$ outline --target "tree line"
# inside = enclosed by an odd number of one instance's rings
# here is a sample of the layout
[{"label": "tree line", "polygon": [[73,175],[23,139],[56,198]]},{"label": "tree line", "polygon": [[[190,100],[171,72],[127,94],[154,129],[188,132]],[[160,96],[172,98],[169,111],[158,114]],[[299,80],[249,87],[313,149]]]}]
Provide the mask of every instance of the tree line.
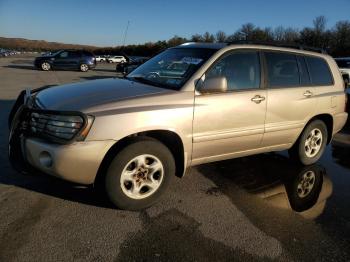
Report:
[{"label": "tree line", "polygon": [[125,53],[130,55],[151,56],[167,48],[175,46],[187,42],[236,42],[240,41],[255,42],[278,43],[288,45],[300,45],[324,49],[331,55],[335,57],[346,56],[350,56],[350,21],[346,20],[336,22],[336,24],[330,28],[327,28],[327,20],[325,16],[318,16],[313,21],[313,26],[301,29],[279,26],[274,28],[268,27],[262,28],[251,23],[244,24],[232,34],[228,34],[220,30],[214,34],[207,32],[203,34],[194,34],[189,38],[185,38],[177,35],[166,41],[151,42],[140,45],[128,45],[124,47],[120,46],[112,48],[99,48],[94,50],[96,54],[113,53]]},{"label": "tree line", "polygon": [[277,43],[288,45],[301,45],[325,49],[331,55],[335,57],[350,56],[350,21],[346,20],[336,22],[332,27],[327,27],[327,20],[325,16],[319,16],[314,19],[312,27],[305,27],[301,29],[279,26],[274,28],[268,27],[260,27],[250,23],[244,24],[232,34],[228,34],[221,30],[213,34],[208,32],[201,34],[195,34],[188,38],[182,37],[176,35],[170,39],[165,41],[148,42],[143,44],[109,47],[98,47],[82,45],[74,45],[34,40],[18,39],[0,38],[0,47],[17,49],[21,50],[44,51],[51,51],[68,48],[73,49],[84,49],[92,51],[97,55],[108,54],[122,54],[140,56],[152,56],[167,48],[175,46],[187,42],[235,42],[239,41]]}]

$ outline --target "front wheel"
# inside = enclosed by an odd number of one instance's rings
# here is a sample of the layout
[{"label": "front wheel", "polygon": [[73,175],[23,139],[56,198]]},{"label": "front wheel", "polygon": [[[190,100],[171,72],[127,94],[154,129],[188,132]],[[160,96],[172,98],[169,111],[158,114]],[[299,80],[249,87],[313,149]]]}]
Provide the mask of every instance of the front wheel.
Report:
[{"label": "front wheel", "polygon": [[120,209],[133,210],[140,210],[148,207],[155,203],[166,189],[175,173],[175,161],[169,149],[163,144],[156,140],[149,138],[144,138],[136,140],[120,151],[112,161],[107,171],[105,179],[105,189],[110,200]]},{"label": "front wheel", "polygon": [[308,124],[299,138],[293,147],[289,151],[290,156],[305,165],[309,165],[317,162],[322,155],[325,149],[327,141],[328,135],[327,128],[324,122],[320,120],[315,120]]},{"label": "front wheel", "polygon": [[41,69],[44,71],[49,71],[51,68],[51,66],[49,62],[45,61],[41,63]]},{"label": "front wheel", "polygon": [[80,71],[83,72],[87,72],[89,69],[88,65],[83,63],[83,64],[80,65]]}]

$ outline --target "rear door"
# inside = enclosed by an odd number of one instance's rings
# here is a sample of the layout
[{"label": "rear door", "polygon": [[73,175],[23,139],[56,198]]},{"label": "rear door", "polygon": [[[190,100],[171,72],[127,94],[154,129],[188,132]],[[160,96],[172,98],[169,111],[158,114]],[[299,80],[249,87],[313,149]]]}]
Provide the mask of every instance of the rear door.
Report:
[{"label": "rear door", "polygon": [[311,81],[304,56],[292,53],[284,52],[268,52],[264,52],[265,64],[267,75],[267,108],[265,126],[265,131],[262,146],[287,145],[294,142],[302,130],[307,121],[314,115],[317,104],[317,99]]}]

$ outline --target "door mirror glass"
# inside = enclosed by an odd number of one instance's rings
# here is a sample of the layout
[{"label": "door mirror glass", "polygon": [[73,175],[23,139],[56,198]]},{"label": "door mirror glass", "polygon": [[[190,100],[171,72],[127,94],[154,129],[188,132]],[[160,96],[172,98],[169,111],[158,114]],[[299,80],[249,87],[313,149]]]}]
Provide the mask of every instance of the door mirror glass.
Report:
[{"label": "door mirror glass", "polygon": [[200,92],[205,93],[222,93],[227,91],[227,81],[226,77],[220,76],[216,76],[218,77],[213,77],[205,79],[200,89]]}]

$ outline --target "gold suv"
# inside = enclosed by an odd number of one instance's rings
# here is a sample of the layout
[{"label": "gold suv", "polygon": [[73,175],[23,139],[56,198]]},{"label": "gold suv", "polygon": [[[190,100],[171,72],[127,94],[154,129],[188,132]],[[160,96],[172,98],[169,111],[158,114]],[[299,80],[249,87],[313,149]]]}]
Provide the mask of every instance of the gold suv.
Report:
[{"label": "gold suv", "polygon": [[165,190],[174,176],[182,177],[189,167],[209,162],[273,151],[289,150],[291,157],[306,165],[314,163],[320,158],[326,146],[347,121],[346,100],[343,80],[335,61],[328,55],[304,50],[272,46],[241,44],[211,44],[189,43],[165,51],[141,65],[123,79],[113,78],[24,91],[19,96],[9,118],[10,129],[9,150],[10,160],[16,168],[27,171],[33,168],[54,176],[82,184],[92,184],[105,189],[111,201],[119,208],[134,210],[145,208],[153,204]]}]

